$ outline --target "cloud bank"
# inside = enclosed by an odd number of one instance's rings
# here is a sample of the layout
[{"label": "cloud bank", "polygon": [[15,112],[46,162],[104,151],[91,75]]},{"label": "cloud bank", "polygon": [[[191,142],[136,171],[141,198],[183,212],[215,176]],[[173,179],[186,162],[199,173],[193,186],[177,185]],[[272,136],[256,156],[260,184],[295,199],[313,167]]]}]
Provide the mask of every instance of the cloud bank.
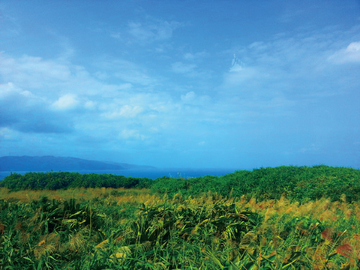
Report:
[{"label": "cloud bank", "polygon": [[[17,17],[4,16],[6,30],[0,30],[0,45],[5,49],[0,54],[0,126],[1,154],[15,153],[22,155],[53,154],[170,167],[252,167],[296,164],[301,165],[320,163],[339,165],[354,164],[359,158],[358,121],[360,116],[359,99],[360,29],[358,23],[318,26],[314,21],[294,27],[295,22],[306,10],[296,13],[291,5],[279,16],[289,27],[273,25],[265,31],[263,26],[254,23],[253,18],[261,13],[260,9],[246,16],[228,15],[238,9],[223,9],[231,2],[218,6],[214,13],[205,17],[200,12],[196,18],[180,12],[161,16],[154,11],[150,15],[142,8],[121,16],[108,8],[102,16],[101,7],[88,13],[91,23],[85,17],[83,25],[70,16],[63,18],[62,23],[51,24],[43,15],[36,17],[26,10]],[[78,14],[79,3],[63,10],[58,6],[60,14]],[[37,29],[37,36],[28,28],[26,22]],[[345,155],[344,162],[338,157]],[[275,18],[271,17],[264,24]]]}]

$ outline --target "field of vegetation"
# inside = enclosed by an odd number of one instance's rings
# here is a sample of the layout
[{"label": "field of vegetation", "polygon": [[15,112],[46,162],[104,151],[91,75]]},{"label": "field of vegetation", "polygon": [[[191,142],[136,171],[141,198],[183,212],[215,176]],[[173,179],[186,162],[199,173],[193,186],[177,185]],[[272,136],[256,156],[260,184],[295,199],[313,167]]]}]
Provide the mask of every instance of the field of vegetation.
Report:
[{"label": "field of vegetation", "polygon": [[311,167],[286,166],[274,168],[262,168],[251,171],[239,171],[220,177],[209,176],[187,179],[165,177],[154,180],[111,175],[82,174],[62,172],[11,174],[0,182],[0,269],[242,269],[358,269],[360,264],[360,170],[322,165]]}]

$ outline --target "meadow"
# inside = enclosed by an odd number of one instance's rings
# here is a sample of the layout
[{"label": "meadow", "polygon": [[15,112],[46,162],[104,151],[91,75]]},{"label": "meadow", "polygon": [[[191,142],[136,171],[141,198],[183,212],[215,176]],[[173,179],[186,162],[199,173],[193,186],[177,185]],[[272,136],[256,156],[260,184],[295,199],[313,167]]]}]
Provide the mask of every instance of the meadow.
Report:
[{"label": "meadow", "polygon": [[251,171],[238,171],[222,177],[209,176],[187,179],[163,177],[155,180],[128,178],[109,175],[91,175],[92,181],[84,181],[91,176],[85,176],[50,172],[46,174],[34,173],[22,176],[14,174],[0,182],[0,269],[301,269],[358,269],[360,256],[360,203],[358,199],[360,188],[360,169],[322,166],[309,167],[286,166],[274,168],[262,168]]}]

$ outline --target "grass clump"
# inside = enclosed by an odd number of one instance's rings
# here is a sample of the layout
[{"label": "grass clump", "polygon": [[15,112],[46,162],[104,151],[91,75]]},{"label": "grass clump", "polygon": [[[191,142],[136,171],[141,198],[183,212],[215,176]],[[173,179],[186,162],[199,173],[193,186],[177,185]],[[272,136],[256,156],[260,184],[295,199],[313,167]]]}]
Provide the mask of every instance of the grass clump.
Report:
[{"label": "grass clump", "polygon": [[[25,269],[43,268],[50,269],[355,269],[359,265],[360,238],[359,225],[360,202],[349,204],[346,200],[333,202],[329,199],[322,199],[303,203],[293,202],[284,196],[277,200],[258,200],[254,198],[229,198],[210,193],[194,197],[184,197],[180,192],[171,197],[151,194],[149,190],[100,189],[81,189],[50,191],[33,191],[26,195],[21,191],[12,193],[0,188],[0,268]],[[12,200],[18,196],[18,201]]]},{"label": "grass clump", "polygon": [[[223,177],[207,177],[187,179],[158,178],[145,188],[113,187],[91,187],[63,188],[54,190],[36,189],[19,190],[9,189],[14,182],[6,181],[11,186],[0,188],[0,269],[240,269],[359,269],[360,249],[360,202],[358,198],[358,170],[321,166],[313,167],[279,167],[236,172]],[[46,186],[48,182],[39,182]]]}]

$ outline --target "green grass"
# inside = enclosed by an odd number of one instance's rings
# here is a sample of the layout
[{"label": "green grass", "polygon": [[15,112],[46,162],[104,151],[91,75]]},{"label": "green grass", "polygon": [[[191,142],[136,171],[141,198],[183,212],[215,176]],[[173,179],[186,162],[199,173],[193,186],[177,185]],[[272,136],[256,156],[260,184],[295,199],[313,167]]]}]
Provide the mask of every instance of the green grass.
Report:
[{"label": "green grass", "polygon": [[1,181],[0,196],[0,269],[242,269],[358,269],[360,254],[360,170],[322,165],[310,167],[285,166],[274,168],[262,168],[251,171],[239,171],[220,177],[208,176],[188,179],[163,177],[155,180],[109,175],[85,175],[64,172],[32,173],[23,175],[13,174]]},{"label": "green grass", "polygon": [[151,194],[150,190],[122,189],[79,189],[48,191],[23,191],[13,192],[1,187],[0,192],[0,269],[357,269],[359,263],[360,237],[360,202],[347,203],[344,195],[339,202],[324,198],[301,203],[290,200],[283,196],[277,200],[260,200],[246,196],[230,198],[213,193],[208,193],[201,196],[186,197],[179,193],[173,196]]}]

